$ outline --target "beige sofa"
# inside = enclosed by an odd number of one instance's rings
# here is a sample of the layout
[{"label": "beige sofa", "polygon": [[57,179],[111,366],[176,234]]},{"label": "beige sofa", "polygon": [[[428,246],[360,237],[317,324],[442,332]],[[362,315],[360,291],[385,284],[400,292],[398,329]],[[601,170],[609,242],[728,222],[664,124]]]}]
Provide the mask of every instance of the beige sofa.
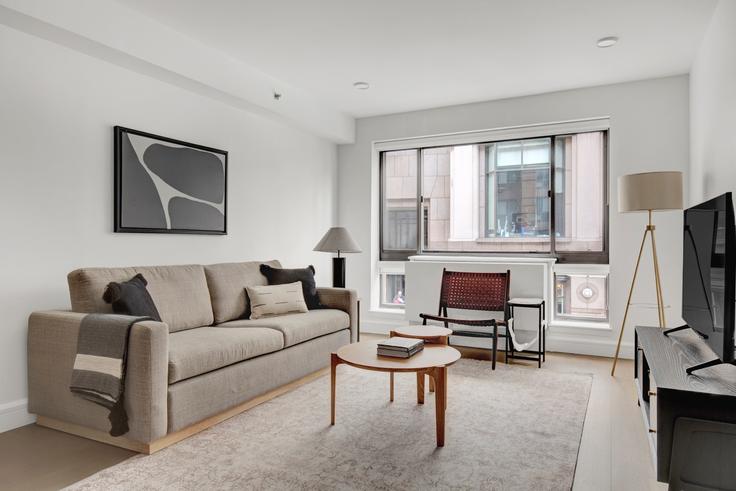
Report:
[{"label": "beige sofa", "polygon": [[[121,268],[91,268],[75,270],[68,275],[72,311],[34,312],[29,319],[28,358],[29,411],[37,415],[39,424],[146,453],[154,452],[284,391],[284,385],[309,379],[309,375],[329,365],[331,352],[355,340],[357,329],[357,297],[353,290],[319,287],[320,302],[328,308],[256,320],[241,319],[247,300],[244,289],[245,285],[266,285],[266,279],[259,271],[260,262]],[[148,289],[159,311],[162,322],[146,321],[135,324],[131,330],[125,395],[130,431],[122,437],[109,437],[108,410],[70,394],[69,387],[80,322],[87,312],[112,312],[102,298],[104,288],[111,281],[124,281],[141,272],[148,281]],[[268,261],[271,266],[280,267],[278,261]]]}]

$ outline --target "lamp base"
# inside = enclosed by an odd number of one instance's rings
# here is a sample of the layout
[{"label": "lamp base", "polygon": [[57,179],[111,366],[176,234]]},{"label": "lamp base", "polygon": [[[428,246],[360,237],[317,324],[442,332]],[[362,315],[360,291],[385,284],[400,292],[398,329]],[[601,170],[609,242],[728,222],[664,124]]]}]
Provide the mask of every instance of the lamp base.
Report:
[{"label": "lamp base", "polygon": [[344,288],[345,286],[345,257],[333,257],[333,287]]}]

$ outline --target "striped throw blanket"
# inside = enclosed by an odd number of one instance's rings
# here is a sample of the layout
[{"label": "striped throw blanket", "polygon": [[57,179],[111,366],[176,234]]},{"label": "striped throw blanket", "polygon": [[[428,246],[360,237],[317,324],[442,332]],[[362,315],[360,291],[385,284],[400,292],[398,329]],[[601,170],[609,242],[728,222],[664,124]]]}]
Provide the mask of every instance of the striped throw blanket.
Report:
[{"label": "striped throw blanket", "polygon": [[110,409],[109,419],[111,423],[110,436],[119,436],[128,432],[128,420],[124,405],[125,378],[129,333],[133,324],[150,318],[111,314],[89,314],[82,319],[79,331],[76,357],[72,374],[70,389],[73,394]]}]

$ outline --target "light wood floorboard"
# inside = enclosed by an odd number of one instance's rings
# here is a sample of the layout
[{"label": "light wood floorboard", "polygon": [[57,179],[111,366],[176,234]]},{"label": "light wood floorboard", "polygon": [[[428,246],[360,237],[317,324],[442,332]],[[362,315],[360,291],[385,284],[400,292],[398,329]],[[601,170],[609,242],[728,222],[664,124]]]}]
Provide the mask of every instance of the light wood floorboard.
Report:
[{"label": "light wood floorboard", "polygon": [[0,434],[0,490],[56,490],[80,480],[101,470],[119,463],[136,454],[131,451],[32,424]]},{"label": "light wood floorboard", "polygon": [[[645,491],[664,490],[666,486],[656,482],[646,439],[646,432],[636,402],[632,379],[633,363],[627,359],[617,366],[617,376],[613,378],[609,376],[611,359],[605,358],[550,353],[542,369],[593,374],[594,379],[582,438],[575,479],[574,491],[604,491],[608,490]],[[0,490],[49,490],[61,488],[133,456],[133,452],[38,426],[30,425],[0,434]],[[461,348],[464,357],[489,359],[489,351],[470,348]],[[535,362],[513,361],[518,365],[525,365],[530,370],[537,370]],[[379,337],[363,334],[363,340]]]}]

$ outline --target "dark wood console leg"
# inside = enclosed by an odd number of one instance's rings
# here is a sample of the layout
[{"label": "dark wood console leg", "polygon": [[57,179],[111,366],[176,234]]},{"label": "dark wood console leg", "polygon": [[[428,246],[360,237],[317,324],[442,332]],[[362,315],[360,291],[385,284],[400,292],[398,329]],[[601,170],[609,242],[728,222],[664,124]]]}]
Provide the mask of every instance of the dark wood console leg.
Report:
[{"label": "dark wood console leg", "polygon": [[686,324],[685,325],[679,326],[677,327],[664,330],[663,333],[666,337],[667,336],[672,333],[676,332],[690,328],[690,326]]},{"label": "dark wood console leg", "polygon": [[723,361],[719,359],[715,359],[701,364],[696,365],[692,367],[686,368],[686,372],[689,376],[694,371],[706,368],[713,366],[719,365],[724,363]]}]

